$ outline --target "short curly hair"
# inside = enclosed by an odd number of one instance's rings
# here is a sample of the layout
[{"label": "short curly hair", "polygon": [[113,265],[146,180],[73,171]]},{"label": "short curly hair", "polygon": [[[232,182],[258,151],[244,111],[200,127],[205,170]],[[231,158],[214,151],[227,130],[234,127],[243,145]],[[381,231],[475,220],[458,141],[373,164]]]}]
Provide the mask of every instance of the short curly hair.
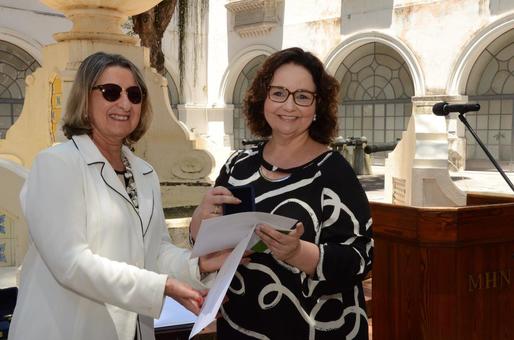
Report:
[{"label": "short curly hair", "polygon": [[139,69],[130,61],[121,55],[101,52],[97,52],[85,58],[79,67],[67,101],[66,112],[63,121],[63,132],[68,139],[75,135],[91,134],[92,130],[92,126],[88,118],[88,99],[93,87],[106,68],[116,66],[128,69],[132,74],[137,84],[141,89],[143,93],[143,99],[141,105],[141,111],[140,120],[134,131],[124,139],[123,143],[130,146],[141,138],[150,126],[152,114],[152,110],[148,93],[148,89],[143,76]]},{"label": "short curly hair", "polygon": [[323,144],[328,145],[336,135],[338,127],[337,112],[339,85],[336,79],[326,72],[322,62],[315,56],[311,53],[297,47],[293,47],[279,51],[268,57],[258,72],[249,89],[246,94],[244,101],[244,113],[247,119],[247,123],[250,130],[253,134],[259,137],[267,137],[271,136],[272,130],[264,116],[264,105],[268,92],[268,87],[271,83],[275,72],[281,65],[292,63],[304,67],[312,76],[316,89],[316,120],[312,122],[309,128],[309,135],[316,141]]}]

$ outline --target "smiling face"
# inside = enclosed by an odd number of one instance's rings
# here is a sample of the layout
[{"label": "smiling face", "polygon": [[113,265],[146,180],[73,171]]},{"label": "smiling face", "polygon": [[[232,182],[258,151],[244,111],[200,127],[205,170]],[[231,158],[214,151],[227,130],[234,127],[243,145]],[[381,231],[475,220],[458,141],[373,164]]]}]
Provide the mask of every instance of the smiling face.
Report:
[{"label": "smiling face", "polygon": [[[92,139],[98,144],[122,144],[124,139],[128,136],[135,130],[139,122],[141,113],[141,103],[135,105],[129,100],[125,91],[121,91],[121,96],[116,100],[111,102],[105,99],[100,90],[92,90],[89,95],[88,102],[88,114],[92,128]],[[130,69],[125,68],[118,66],[110,66],[105,69],[94,85],[113,84],[117,84],[124,90],[132,86],[137,86],[137,83]]]},{"label": "smiling face", "polygon": [[[265,100],[264,105],[264,115],[267,122],[272,129],[272,137],[289,138],[293,138],[304,134],[308,134],[308,129],[312,122],[316,111],[316,100],[309,106],[299,106],[294,101],[293,95],[290,95],[285,102],[279,103],[271,100],[268,95]],[[316,87],[310,72],[302,66],[293,63],[289,63],[281,66],[275,70],[270,86],[286,88],[290,93],[300,90],[306,90],[312,92],[316,92]]]}]

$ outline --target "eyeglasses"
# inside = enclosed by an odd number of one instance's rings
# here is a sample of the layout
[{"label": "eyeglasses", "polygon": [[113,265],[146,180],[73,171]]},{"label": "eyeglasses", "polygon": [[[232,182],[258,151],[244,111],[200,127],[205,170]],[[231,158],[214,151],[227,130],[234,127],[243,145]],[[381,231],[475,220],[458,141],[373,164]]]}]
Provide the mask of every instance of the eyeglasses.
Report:
[{"label": "eyeglasses", "polygon": [[[123,90],[121,86],[114,84],[109,83],[107,84],[103,84],[92,87],[92,90],[100,90],[105,100],[110,101],[108,102],[113,102],[117,100],[121,97],[121,93]],[[125,89],[125,91],[130,102],[134,104],[138,104],[141,103],[144,95],[140,87],[136,86],[132,86]]]},{"label": "eyeglasses", "polygon": [[317,93],[306,90],[301,89],[291,92],[286,88],[278,86],[268,86],[268,95],[269,99],[275,102],[280,103],[284,103],[288,99],[291,94],[295,103],[300,106],[308,106],[312,105],[317,95]]}]

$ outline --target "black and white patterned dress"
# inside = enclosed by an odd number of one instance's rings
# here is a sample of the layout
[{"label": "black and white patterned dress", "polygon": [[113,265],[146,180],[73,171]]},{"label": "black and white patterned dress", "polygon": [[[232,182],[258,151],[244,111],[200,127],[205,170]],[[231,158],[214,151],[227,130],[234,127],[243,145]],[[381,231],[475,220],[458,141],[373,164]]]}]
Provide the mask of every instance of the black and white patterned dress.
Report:
[{"label": "black and white patterned dress", "polygon": [[249,264],[239,266],[227,294],[229,300],[223,304],[221,311],[223,318],[218,319],[217,327],[218,339],[339,339],[368,339],[368,325],[363,291],[361,280],[371,268],[373,247],[370,212],[367,198],[351,167],[341,155],[334,151],[328,151],[302,167],[298,168],[285,179],[270,181],[260,174],[263,144],[251,149],[237,152],[229,158],[216,181],[216,185],[229,187],[247,185],[253,186],[256,194],[256,210],[294,218],[303,222],[305,229],[302,239],[320,245],[320,260],[314,276],[310,277],[296,268],[276,259],[269,253],[254,253]]}]

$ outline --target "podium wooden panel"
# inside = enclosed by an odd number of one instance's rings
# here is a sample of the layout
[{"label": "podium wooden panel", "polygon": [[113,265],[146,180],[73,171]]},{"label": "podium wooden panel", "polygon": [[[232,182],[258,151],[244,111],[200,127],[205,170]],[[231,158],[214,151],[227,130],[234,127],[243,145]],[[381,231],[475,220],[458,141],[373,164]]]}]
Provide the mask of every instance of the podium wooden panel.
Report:
[{"label": "podium wooden panel", "polygon": [[410,339],[439,340],[474,339],[478,340],[491,339],[514,340],[514,197],[469,194],[467,207],[433,208],[420,208],[371,202],[375,248],[374,253],[372,292],[373,304],[373,340]]}]

